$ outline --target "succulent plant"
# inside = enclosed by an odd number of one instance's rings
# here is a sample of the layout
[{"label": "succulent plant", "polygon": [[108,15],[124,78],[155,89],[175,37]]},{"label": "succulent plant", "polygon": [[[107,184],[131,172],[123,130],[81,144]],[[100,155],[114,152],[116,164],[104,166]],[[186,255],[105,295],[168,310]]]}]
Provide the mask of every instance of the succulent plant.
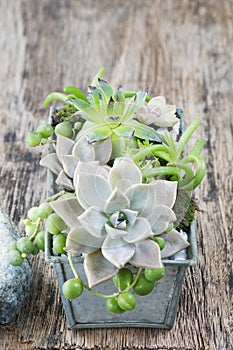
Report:
[{"label": "succulent plant", "polygon": [[138,110],[137,115],[137,119],[142,123],[148,125],[153,125],[155,126],[164,128],[165,127],[171,127],[175,125],[179,120],[176,116],[176,106],[174,105],[166,105],[166,101],[164,97],[162,96],[156,96],[158,97],[154,97],[146,104],[145,104]]},{"label": "succulent plant", "polygon": [[149,184],[143,184],[141,172],[128,155],[120,159],[116,159],[112,168],[104,167],[95,163],[90,163],[79,162],[74,175],[74,184],[77,198],[62,199],[50,203],[51,207],[67,224],[70,228],[67,240],[67,250],[75,254],[86,253],[84,267],[90,288],[112,277],[117,271],[129,263],[137,267],[152,268],[162,268],[160,246],[153,240],[154,236],[163,235],[165,242],[163,257],[170,256],[189,245],[187,241],[183,240],[179,233],[173,229],[170,233],[163,234],[168,228],[170,224],[177,219],[172,209],[176,199],[177,183],[163,180],[154,181]]},{"label": "succulent plant", "polygon": [[108,162],[110,158],[111,154],[111,142],[109,138],[101,142],[96,142],[91,144],[87,142],[87,139],[84,135],[80,140],[76,142],[69,138],[57,134],[57,139],[55,148],[55,152],[50,153],[41,159],[40,165],[44,166],[51,170],[53,173],[57,175],[56,183],[61,186],[62,186],[68,190],[74,191],[73,180],[73,176],[77,165],[80,161],[84,162],[93,161],[99,161],[102,165]]}]

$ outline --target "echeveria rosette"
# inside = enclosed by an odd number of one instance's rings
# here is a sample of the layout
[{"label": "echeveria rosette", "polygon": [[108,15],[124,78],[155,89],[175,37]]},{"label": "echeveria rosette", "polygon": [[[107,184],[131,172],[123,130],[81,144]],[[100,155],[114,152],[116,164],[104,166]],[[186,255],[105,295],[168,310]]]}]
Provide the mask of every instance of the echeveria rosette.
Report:
[{"label": "echeveria rosette", "polygon": [[[163,180],[158,180],[148,184],[143,184],[140,170],[130,158],[127,156],[116,160],[112,168],[104,167],[92,162],[88,163],[79,162],[74,175],[74,183],[77,198],[73,198],[58,200],[51,203],[52,208],[57,212],[70,227],[67,242],[67,250],[74,254],[86,254],[84,261],[84,267],[90,288],[112,277],[117,271],[128,263],[137,267],[162,268],[161,253],[158,245],[151,238],[156,235],[161,235],[176,218],[172,208],[176,200],[177,183]],[[188,244],[179,234],[176,230],[172,230],[169,234],[163,235],[166,242],[164,250],[171,256],[178,251],[185,248]]]},{"label": "echeveria rosette", "polygon": [[157,127],[163,128],[172,127],[176,124],[177,124],[179,120],[176,116],[176,106],[174,105],[167,105],[166,102],[165,98],[162,96],[156,96],[158,97],[153,97],[149,102],[143,105],[137,113],[137,119],[142,123],[148,125],[153,125]]},{"label": "echeveria rosette", "polygon": [[110,158],[112,149],[112,145],[111,140],[107,139],[103,141],[90,144],[85,136],[76,142],[69,138],[59,135],[57,135],[56,145],[55,152],[47,155],[40,160],[40,165],[44,166],[51,170],[53,173],[57,175],[56,183],[61,186],[68,190],[74,191],[73,180],[74,172],[78,163],[81,161],[84,162],[97,161],[102,164],[104,164],[108,162]]},{"label": "echeveria rosette", "polygon": [[131,140],[134,135],[137,138],[160,142],[161,141],[156,131],[143,123],[139,123],[136,119],[136,113],[143,105],[147,97],[148,89],[141,90],[133,94],[132,98],[127,101],[124,93],[121,87],[115,90],[113,88],[108,82],[99,78],[96,82],[95,86],[92,85],[88,87],[89,89],[86,100],[79,98],[72,98],[68,100],[73,106],[77,108],[77,112],[82,118],[86,120],[78,136],[78,138],[86,135],[90,143],[108,138],[123,138]]}]

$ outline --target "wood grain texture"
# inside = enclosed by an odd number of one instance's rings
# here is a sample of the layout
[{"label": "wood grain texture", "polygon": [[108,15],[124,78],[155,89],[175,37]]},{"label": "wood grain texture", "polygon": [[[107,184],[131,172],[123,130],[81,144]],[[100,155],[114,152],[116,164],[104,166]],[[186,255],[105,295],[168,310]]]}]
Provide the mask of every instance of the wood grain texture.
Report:
[{"label": "wood grain texture", "polygon": [[174,103],[183,109],[188,123],[199,115],[203,121],[198,133],[206,142],[204,153],[207,164],[207,175],[201,187],[196,193],[201,211],[198,215],[197,229],[199,248],[199,267],[189,269],[183,289],[176,321],[173,329],[169,331],[150,329],[99,329],[72,331],[67,329],[64,315],[52,266],[44,265],[43,254],[32,260],[34,277],[29,296],[22,310],[14,322],[0,328],[0,350],[53,349],[108,349],[207,350],[233,349],[231,334],[232,328],[231,288],[233,283],[232,270],[232,168],[233,73],[233,2],[229,0],[216,1],[162,0],[127,1],[107,0],[98,1],[90,0],[42,0],[38,1],[16,0],[0,0],[0,50],[1,54],[0,75],[0,191],[1,205],[18,227],[22,228],[20,221],[30,207],[39,203],[45,196],[45,171],[39,168],[40,151],[27,149],[24,144],[25,133],[47,119],[47,112],[42,107],[42,101],[49,92],[61,89],[69,83],[84,88],[96,71],[102,66],[106,67],[105,78],[115,84],[120,83],[128,89],[139,89],[149,85],[151,95],[164,95],[169,103]]}]

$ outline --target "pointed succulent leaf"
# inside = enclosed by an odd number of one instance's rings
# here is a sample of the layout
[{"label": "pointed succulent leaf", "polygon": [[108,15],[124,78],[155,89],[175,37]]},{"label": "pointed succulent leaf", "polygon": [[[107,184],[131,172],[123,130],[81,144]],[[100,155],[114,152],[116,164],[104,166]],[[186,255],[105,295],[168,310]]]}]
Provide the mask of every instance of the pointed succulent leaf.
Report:
[{"label": "pointed succulent leaf", "polygon": [[57,153],[51,153],[47,155],[40,160],[40,165],[47,168],[57,175],[62,171],[62,166],[56,154]]},{"label": "pointed succulent leaf", "polygon": [[117,136],[121,137],[125,137],[129,139],[130,139],[134,136],[135,132],[135,128],[129,124],[124,124],[122,125],[121,125],[114,129],[113,131]]},{"label": "pointed succulent leaf", "polygon": [[177,183],[176,181],[156,180],[152,182],[149,185],[154,187],[155,195],[155,204],[162,204],[167,206],[172,209],[174,205],[176,200],[177,194]]},{"label": "pointed succulent leaf", "polygon": [[135,184],[128,188],[128,189],[125,193],[128,198],[129,198],[130,202],[130,209],[134,210],[139,212],[139,215],[146,218],[150,216],[154,209],[155,205],[155,194],[154,187],[149,184]]},{"label": "pointed succulent leaf", "polygon": [[111,189],[107,181],[104,177],[100,175],[86,174],[78,174],[78,180],[76,186],[76,194],[79,202],[84,209],[88,209],[91,205],[99,208],[103,210],[107,199],[111,193]]},{"label": "pointed succulent leaf", "polygon": [[61,135],[57,135],[56,148],[56,152],[57,156],[61,163],[63,162],[63,158],[64,156],[72,153],[72,149],[75,143],[74,141],[69,138],[65,137]]},{"label": "pointed succulent leaf", "polygon": [[[113,115],[120,116],[122,117],[124,112],[124,102],[119,101],[121,100],[116,100],[113,107]],[[117,95],[116,97],[118,97]]]},{"label": "pointed succulent leaf", "polygon": [[62,163],[63,163],[63,167],[65,174],[67,174],[69,178],[73,178],[74,172],[78,163],[80,159],[81,158],[71,155],[64,155]]},{"label": "pointed succulent leaf", "polygon": [[55,181],[57,185],[61,186],[65,188],[70,191],[74,191],[75,189],[72,181],[66,174],[63,170],[61,170],[57,177]]},{"label": "pointed succulent leaf", "polygon": [[103,76],[105,69],[104,67],[101,67],[97,73],[95,75],[91,83],[90,84],[91,86],[96,87],[98,84],[98,78],[101,78]]},{"label": "pointed succulent leaf", "polygon": [[138,215],[138,212],[136,211],[134,211],[130,209],[124,209],[120,211],[125,215],[127,223],[130,225],[133,225],[135,222]]},{"label": "pointed succulent leaf", "polygon": [[107,224],[105,224],[105,229],[107,233],[110,237],[110,238],[115,239],[118,237],[122,237],[127,235],[127,231],[121,229],[115,228]]},{"label": "pointed succulent leaf", "polygon": [[116,163],[116,160],[112,169],[110,170],[108,178],[110,186],[113,190],[116,186],[117,187],[123,192],[127,190],[129,186],[142,182],[142,177],[141,173],[139,169],[132,160],[131,158],[126,156],[126,157],[119,159]]},{"label": "pointed succulent leaf", "polygon": [[120,125],[121,121],[121,117],[119,116],[109,115],[104,118],[104,122],[112,129],[114,129],[116,128]]},{"label": "pointed succulent leaf", "polygon": [[130,261],[130,260],[134,254],[135,250],[134,245],[128,243],[123,240],[123,238],[119,237],[115,239],[113,239],[109,236],[107,236],[101,248],[103,256],[110,262],[119,269],[124,267],[125,264]]},{"label": "pointed succulent leaf", "polygon": [[86,96],[81,90],[74,86],[68,86],[64,88],[64,92],[65,92],[73,94],[76,98],[81,99],[87,102],[87,98]]},{"label": "pointed succulent leaf", "polygon": [[71,253],[74,254],[88,254],[98,250],[101,245],[103,240],[98,238],[91,235],[81,226],[77,226],[76,228],[72,229],[69,233],[67,237],[66,244],[66,250]]},{"label": "pointed succulent leaf", "polygon": [[161,142],[161,139],[158,133],[152,128],[148,126],[138,122],[135,120],[131,120],[130,122],[125,125],[129,125],[134,128],[135,132],[135,136],[144,140],[148,140],[152,141]]},{"label": "pointed succulent leaf", "polygon": [[121,86],[119,86],[116,91],[115,94],[115,101],[118,102],[122,103],[123,107],[123,111],[124,109],[124,103],[125,99],[123,91]]},{"label": "pointed succulent leaf", "polygon": [[93,143],[93,145],[95,152],[95,160],[99,161],[101,165],[102,164],[107,164],[110,159],[112,151],[112,144],[110,136],[109,138],[99,142]]},{"label": "pointed succulent leaf", "polygon": [[129,226],[128,228],[128,232],[127,236],[124,237],[124,240],[129,243],[134,243],[140,241],[142,241],[148,238],[153,236],[153,232],[151,231],[151,227],[147,219],[139,217],[140,218],[137,218],[134,224]]},{"label": "pointed succulent leaf", "polygon": [[113,89],[111,85],[107,82],[104,80],[100,78],[98,78],[98,83],[99,87],[102,92],[102,93],[105,98],[106,103],[108,103],[108,102],[110,98],[113,94]]},{"label": "pointed succulent leaf", "polygon": [[99,118],[98,111],[90,105],[90,103],[83,100],[84,99],[79,99],[75,98],[70,100],[70,103],[75,106],[78,110],[82,112],[82,117],[86,120],[97,124],[98,123],[102,122],[101,121]]},{"label": "pointed succulent leaf", "polygon": [[84,162],[94,161],[95,159],[95,153],[94,149],[92,145],[88,143],[88,141],[86,137],[83,137],[77,141],[74,146],[72,150],[72,155],[78,157],[79,159],[80,160]]},{"label": "pointed succulent leaf", "polygon": [[87,131],[87,134],[88,142],[91,143],[103,140],[109,137],[112,133],[112,129],[108,126],[105,124],[99,124],[97,125],[91,129],[92,130]]},{"label": "pointed succulent leaf", "polygon": [[148,90],[148,87],[144,89],[137,92],[136,95],[135,101],[137,106],[137,109],[141,108],[141,107],[144,103],[146,99],[148,92],[149,88]]},{"label": "pointed succulent leaf", "polygon": [[126,229],[126,222],[125,218],[123,218],[121,214],[122,214],[122,211],[118,211],[116,212],[115,212],[110,216],[109,220],[113,227],[116,227],[120,229]]},{"label": "pointed succulent leaf", "polygon": [[166,234],[165,234],[162,236],[165,241],[165,246],[161,252],[162,258],[166,258],[171,256],[184,249],[188,247],[190,245],[189,244],[182,236],[177,230],[173,229],[173,230]]},{"label": "pointed succulent leaf", "polygon": [[93,161],[91,162],[79,162],[77,166],[74,174],[73,181],[75,188],[77,188],[77,186],[79,175],[80,174],[89,175],[87,174],[99,175],[103,176],[106,180],[108,177],[109,169],[111,169],[107,166],[100,166],[99,161]]},{"label": "pointed succulent leaf", "polygon": [[55,212],[61,217],[70,228],[74,227],[78,225],[79,225],[78,217],[83,212],[83,208],[80,205],[75,196],[70,198],[62,199],[55,200],[57,201],[50,202],[50,205]]},{"label": "pointed succulent leaf", "polygon": [[106,214],[101,211],[97,208],[93,207],[90,207],[78,217],[79,222],[80,222],[85,229],[94,236],[99,238],[105,235],[106,235],[104,227],[106,222],[108,221],[108,218]]},{"label": "pointed succulent leaf", "polygon": [[149,239],[144,241],[136,243],[135,244],[135,253],[131,260],[130,259],[130,264],[137,267],[152,268],[162,268],[161,256],[161,252],[158,244],[153,241]]},{"label": "pointed succulent leaf", "polygon": [[144,103],[148,92],[148,89],[144,89],[144,90],[139,91],[134,95],[136,96],[132,97],[128,103],[128,104],[125,109],[124,114],[123,122],[126,122],[134,117],[135,113],[139,110]]},{"label": "pointed succulent leaf", "polygon": [[128,198],[118,189],[120,188],[115,188],[107,200],[105,205],[104,210],[107,213],[113,213],[122,209],[128,208],[129,204],[130,203]]},{"label": "pointed succulent leaf", "polygon": [[89,86],[89,89],[92,91],[90,92],[92,93],[88,94],[90,103],[94,106],[94,108],[98,110],[100,113],[100,89],[97,88],[92,86]]},{"label": "pointed succulent leaf", "polygon": [[137,184],[132,186],[127,190],[125,194],[129,198],[130,202],[130,208],[139,212],[140,216],[150,219],[148,220],[153,223],[155,215],[156,205],[164,205],[172,208],[174,204],[176,198],[176,194],[177,182],[171,182],[163,180],[157,180],[148,184]]},{"label": "pointed succulent leaf", "polygon": [[118,271],[118,269],[114,266],[107,260],[105,258],[102,254],[100,250],[97,251],[87,255],[85,258],[84,263],[84,267],[85,273],[87,277],[89,287],[92,288],[97,285],[108,280],[114,276]]},{"label": "pointed succulent leaf", "polygon": [[111,96],[107,105],[107,114],[110,116],[114,115],[113,114],[114,100],[112,96]]},{"label": "pointed succulent leaf", "polygon": [[151,225],[152,230],[154,234],[154,235],[158,235],[167,230],[168,226],[176,220],[176,217],[174,213],[169,207],[162,205],[158,205],[154,208],[153,212],[150,217],[147,217],[147,218]]}]

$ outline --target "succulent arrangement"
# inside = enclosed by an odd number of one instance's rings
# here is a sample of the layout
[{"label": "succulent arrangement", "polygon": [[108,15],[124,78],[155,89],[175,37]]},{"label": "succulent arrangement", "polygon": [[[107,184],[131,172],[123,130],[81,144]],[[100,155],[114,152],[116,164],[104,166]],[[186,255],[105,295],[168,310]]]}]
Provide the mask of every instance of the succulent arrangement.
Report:
[{"label": "succulent arrangement", "polygon": [[[55,183],[55,194],[45,199],[39,206],[30,208],[24,222],[26,235],[10,244],[8,254],[9,263],[16,266],[22,264],[28,254],[36,254],[45,247],[45,231],[49,232],[52,238],[54,255],[66,255],[75,276],[65,282],[62,289],[64,296],[71,300],[78,297],[86,290],[105,300],[107,310],[115,314],[133,310],[136,305],[136,295],[148,295],[154,288],[156,282],[164,276],[165,270],[162,258],[174,259],[177,253],[186,250],[190,244],[182,233],[193,219],[196,206],[191,193],[201,182],[205,174],[205,162],[200,155],[204,145],[203,139],[198,139],[189,153],[185,150],[187,142],[200,124],[200,119],[194,120],[181,136],[180,129],[180,111],[173,105],[167,105],[164,97],[160,96],[151,98],[148,94],[148,89],[137,91],[124,91],[120,85],[116,90],[106,81],[101,78],[105,69],[100,69],[85,93],[73,86],[66,87],[63,93],[56,92],[49,94],[44,103],[45,108],[55,100],[61,101],[63,106],[52,108],[51,124],[42,124],[34,131],[27,133],[26,144],[31,147],[48,144],[51,152],[41,159],[40,164],[52,172]],[[103,295],[94,287],[112,278],[116,289],[112,295]],[[73,260],[74,256],[82,256],[86,280],[82,280],[76,270]],[[136,268],[137,272],[133,273],[130,266]]]}]

